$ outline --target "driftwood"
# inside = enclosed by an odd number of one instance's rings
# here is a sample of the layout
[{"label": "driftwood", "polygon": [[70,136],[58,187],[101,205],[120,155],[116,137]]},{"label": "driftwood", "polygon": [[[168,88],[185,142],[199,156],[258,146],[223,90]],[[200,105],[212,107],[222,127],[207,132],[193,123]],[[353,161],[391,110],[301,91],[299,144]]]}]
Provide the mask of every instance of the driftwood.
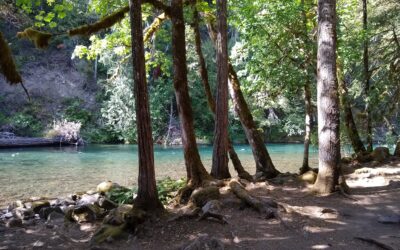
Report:
[{"label": "driftwood", "polygon": [[30,147],[51,146],[58,146],[63,145],[61,146],[72,145],[78,145],[77,143],[73,143],[62,140],[58,138],[50,138],[52,139],[44,138],[39,138],[17,137],[13,137],[11,138],[0,138],[0,148],[5,148],[26,147]]}]

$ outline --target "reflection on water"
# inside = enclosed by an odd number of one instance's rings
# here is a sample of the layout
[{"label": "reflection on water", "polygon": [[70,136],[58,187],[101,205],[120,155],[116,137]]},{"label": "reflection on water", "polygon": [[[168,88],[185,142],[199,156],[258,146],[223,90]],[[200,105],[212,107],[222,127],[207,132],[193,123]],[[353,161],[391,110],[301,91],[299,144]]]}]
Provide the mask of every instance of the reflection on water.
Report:
[{"label": "reflection on water", "polygon": [[[94,189],[99,182],[106,180],[112,180],[122,185],[131,186],[136,183],[137,175],[137,146],[131,145],[90,145],[85,147],[43,148],[33,148],[0,150],[0,208],[6,203],[14,200],[34,196],[62,196],[73,192]],[[168,176],[175,178],[186,176],[182,150],[180,147],[171,147],[165,148],[156,146],[155,151],[156,173],[158,179]],[[281,172],[296,172],[301,165],[302,161],[303,145],[299,144],[273,144],[268,146],[273,162]],[[256,170],[250,147],[246,145],[235,145],[236,149],[244,168],[253,174]],[[212,146],[198,146],[206,169],[210,169],[212,154]],[[317,167],[317,149],[311,149],[310,160],[311,166]],[[233,166],[230,173],[234,174]]]}]

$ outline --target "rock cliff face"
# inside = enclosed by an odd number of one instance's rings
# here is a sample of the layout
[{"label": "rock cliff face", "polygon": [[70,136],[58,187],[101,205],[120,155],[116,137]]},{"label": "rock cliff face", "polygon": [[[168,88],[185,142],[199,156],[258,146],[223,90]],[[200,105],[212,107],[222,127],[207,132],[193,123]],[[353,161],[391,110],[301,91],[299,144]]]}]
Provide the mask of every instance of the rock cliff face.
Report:
[{"label": "rock cliff face", "polygon": [[[48,49],[44,50],[37,49],[28,41],[16,39],[15,36],[16,32],[24,28],[15,25],[0,15],[0,30],[5,36],[10,45],[15,60],[19,71],[21,73],[25,87],[27,88],[31,97],[31,104],[40,107],[44,117],[50,120],[60,117],[65,106],[65,101],[72,98],[83,100],[83,108],[94,111],[97,107],[96,102],[96,96],[97,86],[93,76],[93,63],[78,59],[72,60],[71,56],[76,42],[70,39],[62,40],[61,38],[51,43]],[[5,80],[3,76],[0,76],[0,112],[4,115],[10,117],[13,113],[21,111],[22,107],[27,106],[29,101],[21,86],[19,85],[10,86]]]},{"label": "rock cliff face", "polygon": [[[36,51],[32,52],[33,49],[28,49],[24,51],[19,51],[20,54],[24,54],[27,59],[23,61],[23,66],[19,68],[25,85],[29,92],[33,102],[43,104],[47,112],[53,113],[58,111],[62,106],[62,101],[68,98],[78,98],[84,100],[88,108],[95,106],[95,97],[96,85],[90,74],[87,63],[71,60],[71,49],[66,49],[60,50],[50,49],[47,51]],[[7,110],[13,110],[13,107],[20,106],[26,104],[28,100],[22,88],[18,85],[11,86],[6,83],[4,78],[0,76],[0,97]]]}]

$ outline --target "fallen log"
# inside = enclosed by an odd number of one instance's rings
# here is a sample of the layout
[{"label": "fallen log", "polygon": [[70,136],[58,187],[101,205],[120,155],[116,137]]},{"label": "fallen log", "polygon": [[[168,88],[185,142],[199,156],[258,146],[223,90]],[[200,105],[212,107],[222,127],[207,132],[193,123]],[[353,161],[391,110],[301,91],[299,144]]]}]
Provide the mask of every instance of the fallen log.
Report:
[{"label": "fallen log", "polygon": [[61,146],[76,145],[80,145],[79,142],[74,143],[63,140],[60,140],[60,138],[40,138],[18,137],[13,137],[11,138],[0,138],[0,148],[7,148],[28,147],[34,147],[55,146]]}]

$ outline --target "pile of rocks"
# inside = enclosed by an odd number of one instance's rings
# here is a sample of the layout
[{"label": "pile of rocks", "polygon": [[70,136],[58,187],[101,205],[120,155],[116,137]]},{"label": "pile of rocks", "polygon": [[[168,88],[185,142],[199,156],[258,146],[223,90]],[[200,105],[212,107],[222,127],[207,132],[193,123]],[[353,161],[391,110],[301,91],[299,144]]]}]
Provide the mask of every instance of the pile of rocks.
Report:
[{"label": "pile of rocks", "polygon": [[[100,242],[104,241],[112,234],[116,235],[115,231],[122,233],[125,227],[134,220],[134,224],[140,222],[145,215],[131,205],[119,205],[107,198],[107,194],[112,190],[116,188],[120,189],[125,188],[111,182],[104,182],[99,184],[96,191],[91,191],[72,194],[65,198],[61,199],[52,199],[41,197],[33,197],[29,199],[16,201],[0,212],[0,226],[13,227],[25,227],[34,226],[38,223],[46,223],[47,227],[51,228],[57,225],[69,222],[86,223],[92,223],[102,221],[104,226],[106,226],[108,231],[112,231],[105,234],[102,232],[95,234],[95,241]],[[101,227],[99,231],[105,229]]]}]

